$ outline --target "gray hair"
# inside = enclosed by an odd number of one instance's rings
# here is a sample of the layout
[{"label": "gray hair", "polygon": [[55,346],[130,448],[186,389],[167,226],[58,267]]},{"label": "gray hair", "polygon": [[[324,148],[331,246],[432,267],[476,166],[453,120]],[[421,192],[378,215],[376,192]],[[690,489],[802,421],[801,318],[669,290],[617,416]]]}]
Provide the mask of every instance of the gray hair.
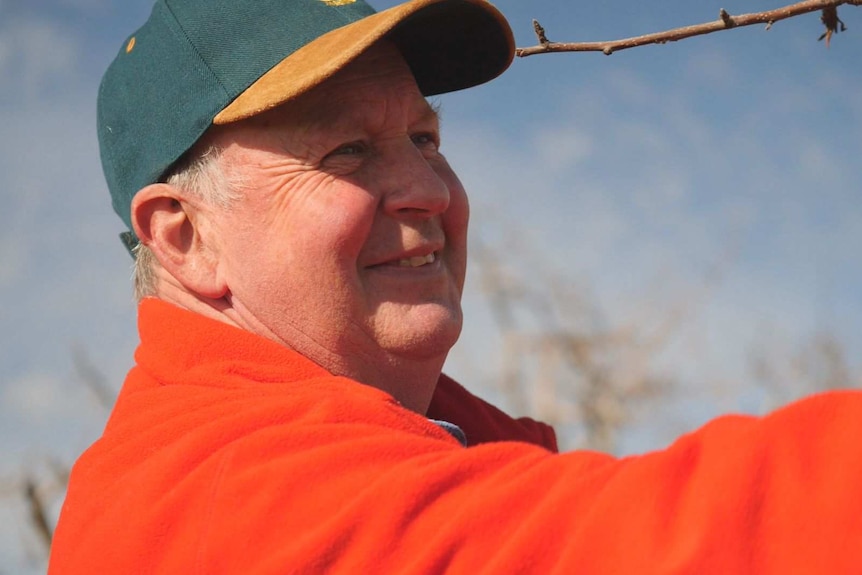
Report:
[{"label": "gray hair", "polygon": [[[190,158],[177,163],[163,180],[167,184],[182,189],[199,197],[209,204],[224,209],[230,207],[239,197],[242,185],[235,177],[228,177],[224,170],[220,161],[222,150],[212,145],[201,153],[194,153]],[[146,246],[140,243],[132,250],[135,256],[134,273],[134,282],[135,298],[139,301],[146,297],[157,295],[156,268],[159,264],[153,252]]]}]

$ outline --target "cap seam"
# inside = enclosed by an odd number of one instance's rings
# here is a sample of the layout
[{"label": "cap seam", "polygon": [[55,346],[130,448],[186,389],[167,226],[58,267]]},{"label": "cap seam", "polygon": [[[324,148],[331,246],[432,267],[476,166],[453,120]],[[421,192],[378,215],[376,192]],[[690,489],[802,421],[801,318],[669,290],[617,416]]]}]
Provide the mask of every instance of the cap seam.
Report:
[{"label": "cap seam", "polygon": [[342,10],[338,9],[338,7],[332,7],[335,8],[339,16],[342,20],[342,25],[343,27],[346,23],[347,24],[354,22],[344,15]]},{"label": "cap seam", "polygon": [[[164,0],[163,4],[170,15],[173,22],[180,32],[187,45],[191,47],[199,62],[201,62],[211,76],[216,82],[221,89],[225,97],[230,101],[231,97],[230,92],[222,82],[221,78],[217,75],[206,60],[199,51],[196,44],[192,41],[180,21],[176,16],[168,2],[168,0]],[[168,22],[169,28],[174,28],[169,21]]]}]

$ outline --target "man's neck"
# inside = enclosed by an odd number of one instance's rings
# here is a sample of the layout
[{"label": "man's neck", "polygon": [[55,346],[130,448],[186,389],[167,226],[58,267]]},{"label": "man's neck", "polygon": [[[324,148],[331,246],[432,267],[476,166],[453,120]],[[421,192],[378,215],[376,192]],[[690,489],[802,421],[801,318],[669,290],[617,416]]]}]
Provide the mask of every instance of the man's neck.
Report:
[{"label": "man's neck", "polygon": [[267,338],[295,351],[334,374],[352,379],[391,394],[403,407],[420,414],[425,414],[429,406],[442,370],[446,357],[416,358],[404,358],[383,350],[373,356],[350,350],[339,350],[335,352],[325,349],[309,339],[299,345],[286,342],[261,325],[248,325],[227,301],[205,299],[192,294],[171,282],[160,284],[158,298],[182,308]]}]

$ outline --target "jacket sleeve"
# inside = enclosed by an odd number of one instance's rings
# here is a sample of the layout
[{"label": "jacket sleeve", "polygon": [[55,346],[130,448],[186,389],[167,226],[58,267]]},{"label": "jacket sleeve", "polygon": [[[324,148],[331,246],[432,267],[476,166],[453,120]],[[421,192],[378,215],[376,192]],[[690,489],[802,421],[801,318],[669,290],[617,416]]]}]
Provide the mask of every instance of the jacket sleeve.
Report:
[{"label": "jacket sleeve", "polygon": [[[174,477],[160,477],[152,463],[133,471],[115,470],[114,483],[100,494],[113,505],[100,518],[82,524],[77,546],[102,549],[98,573],[120,572],[116,565],[142,567],[141,573],[352,573],[446,574],[555,573],[603,574],[684,573],[861,573],[862,565],[862,394],[855,391],[814,396],[763,418],[733,416],[718,419],[662,451],[620,459],[583,451],[559,454],[525,442],[492,442],[465,449],[420,417],[394,427],[388,422],[404,416],[396,405],[374,425],[346,421],[319,421],[320,404],[304,424],[279,425],[279,416],[260,411],[243,436],[226,441],[215,454],[195,455],[194,440],[209,445],[228,421],[213,422],[204,413],[198,414],[199,432],[212,434],[205,440],[183,439],[185,455]],[[171,458],[161,453],[154,464],[167,465]],[[51,573],[72,573],[59,567]]]}]

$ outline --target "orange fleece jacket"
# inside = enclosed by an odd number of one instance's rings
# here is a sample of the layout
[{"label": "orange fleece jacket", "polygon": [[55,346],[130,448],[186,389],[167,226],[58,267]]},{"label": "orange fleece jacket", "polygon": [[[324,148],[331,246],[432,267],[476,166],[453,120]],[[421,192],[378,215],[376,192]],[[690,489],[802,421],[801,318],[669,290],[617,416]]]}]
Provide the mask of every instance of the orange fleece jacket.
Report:
[{"label": "orange fleece jacket", "polygon": [[427,418],[404,409],[383,392],[328,373],[293,352],[256,336],[151,299],[140,306],[141,346],[103,436],[77,461],[56,533],[49,569],[50,575],[134,573],[232,574],[337,573],[449,574],[862,573],[862,393],[829,393],[810,398],[762,418],[734,416],[718,419],[660,452],[620,459],[585,451],[557,455],[551,429],[530,420],[513,420],[443,377],[429,415],[462,426],[472,444],[466,448]]}]

